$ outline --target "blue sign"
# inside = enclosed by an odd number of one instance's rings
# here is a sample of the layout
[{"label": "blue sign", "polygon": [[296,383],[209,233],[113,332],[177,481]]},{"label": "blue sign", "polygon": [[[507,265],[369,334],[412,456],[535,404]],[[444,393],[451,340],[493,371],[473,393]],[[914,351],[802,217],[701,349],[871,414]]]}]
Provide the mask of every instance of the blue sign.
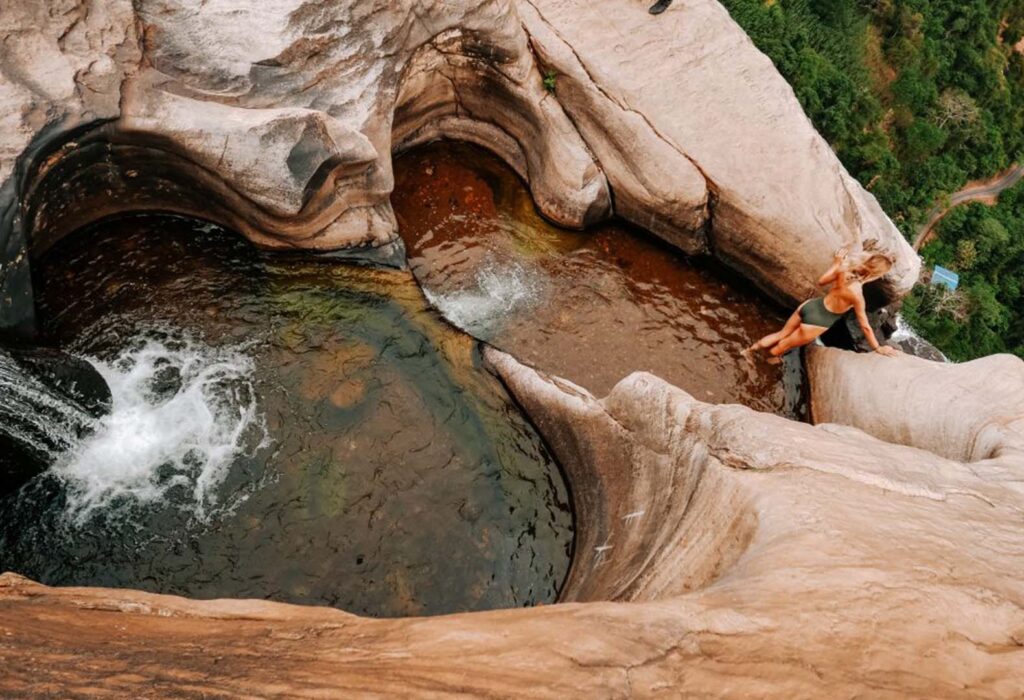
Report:
[{"label": "blue sign", "polygon": [[955,291],[959,283],[959,276],[958,274],[940,266],[936,265],[931,276],[931,283],[935,285],[945,286],[950,291]]}]

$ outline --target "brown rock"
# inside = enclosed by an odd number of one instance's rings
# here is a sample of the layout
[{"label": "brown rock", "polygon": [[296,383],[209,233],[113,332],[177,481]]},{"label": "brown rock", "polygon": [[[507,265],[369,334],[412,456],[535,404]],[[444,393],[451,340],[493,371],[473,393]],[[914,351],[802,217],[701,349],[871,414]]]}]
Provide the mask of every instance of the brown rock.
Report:
[{"label": "brown rock", "polygon": [[330,394],[329,399],[332,405],[338,408],[350,408],[364,398],[366,391],[365,382],[358,379],[347,379],[336,386]]},{"label": "brown rock", "polygon": [[[0,577],[0,690],[5,694],[129,693],[324,696],[648,697],[1019,697],[1024,691],[1024,578],[1024,530],[1018,524],[1024,496],[1012,475],[1021,461],[1011,455],[965,465],[914,447],[884,443],[854,428],[835,425],[811,427],[740,407],[706,405],[649,374],[633,374],[600,401],[563,380],[549,379],[491,349],[486,357],[519,399],[557,453],[572,480],[578,527],[577,553],[564,596],[578,603],[420,619],[369,620],[326,609],[252,601],[195,601],[123,590],[47,588],[10,574]],[[833,352],[835,366],[860,357]],[[909,422],[894,408],[893,421]]]},{"label": "brown rock", "polygon": [[[475,0],[463,3],[405,1],[378,6],[278,0],[239,12],[231,2],[194,4],[178,0],[103,3],[85,0],[64,13],[43,4],[16,0],[0,8],[3,46],[0,106],[0,210],[20,206],[22,217],[3,217],[0,239],[7,251],[0,285],[14,298],[28,282],[23,250],[29,238],[38,253],[65,234],[104,216],[139,210],[173,211],[219,221],[264,246],[327,250],[359,248],[393,261],[399,247],[390,203],[392,151],[443,136],[473,141],[497,152],[528,181],[540,211],[563,226],[581,227],[611,214],[610,181],[620,214],[691,253],[709,249],[778,297],[789,301],[808,296],[834,248],[876,237],[898,260],[887,282],[890,298],[906,292],[918,274],[918,260],[869,194],[852,180],[804,116],[789,86],[714,0],[693,0],[654,21],[639,4],[553,0]],[[5,306],[3,326],[16,326],[29,314],[30,303]],[[547,71],[557,74],[553,95],[542,84]]]}]

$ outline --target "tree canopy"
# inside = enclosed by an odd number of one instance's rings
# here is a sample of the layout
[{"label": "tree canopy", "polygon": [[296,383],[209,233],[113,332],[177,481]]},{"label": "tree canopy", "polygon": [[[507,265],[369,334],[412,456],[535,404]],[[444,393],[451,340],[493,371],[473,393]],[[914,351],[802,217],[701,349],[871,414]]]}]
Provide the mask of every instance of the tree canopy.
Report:
[{"label": "tree canopy", "polygon": [[[987,178],[1024,159],[1024,55],[1014,48],[1024,37],[1024,0],[723,0],[723,4],[789,81],[806,112],[852,174],[872,193],[909,239],[934,205],[974,179]],[[917,289],[905,304],[906,314],[922,334],[956,359],[1009,350],[1024,356],[1024,306],[1019,291],[1024,282],[1024,197],[1019,186],[991,210],[979,205],[955,211],[940,225],[938,241],[923,250],[927,262],[943,264],[962,274],[962,291],[946,300],[935,290]]]}]

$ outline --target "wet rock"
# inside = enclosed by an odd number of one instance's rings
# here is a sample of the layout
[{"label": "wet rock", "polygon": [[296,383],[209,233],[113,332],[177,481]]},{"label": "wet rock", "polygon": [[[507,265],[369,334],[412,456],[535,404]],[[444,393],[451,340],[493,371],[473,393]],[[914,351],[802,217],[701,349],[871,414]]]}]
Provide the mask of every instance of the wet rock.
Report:
[{"label": "wet rock", "polygon": [[183,380],[180,368],[168,364],[156,370],[147,387],[147,391],[152,401],[159,402],[172,398],[182,387]]},{"label": "wet rock", "polygon": [[[365,619],[334,610],[247,600],[202,601],[102,588],[48,588],[9,573],[0,577],[0,619],[6,632],[0,692],[27,694],[53,687],[85,687],[115,693],[144,684],[148,691],[171,695],[198,690],[231,695],[292,694],[404,696],[413,695],[515,697],[646,697],[660,694],[718,697],[1021,697],[1024,654],[1024,529],[1018,525],[1024,497],[1019,485],[1020,456],[1004,451],[969,464],[928,451],[974,441],[974,428],[946,434],[963,417],[951,401],[945,410],[908,411],[956,386],[955,376],[934,391],[926,381],[910,381],[873,406],[879,418],[870,425],[850,397],[864,385],[884,394],[904,373],[945,376],[949,368],[910,358],[892,359],[817,348],[811,354],[811,382],[834,381],[838,394],[828,405],[832,424],[809,426],[737,406],[706,404],[646,373],[630,375],[602,400],[563,380],[544,376],[501,353],[487,349],[486,358],[526,408],[571,477],[577,528],[576,556],[563,596],[567,604],[416,619]],[[1019,386],[988,397],[988,426],[1016,414]],[[885,443],[851,424],[903,434],[906,445]],[[988,370],[1019,379],[1022,363],[1000,359]],[[131,677],[110,673],[128,652],[134,661]],[[971,383],[955,396],[981,400]]]},{"label": "wet rock", "polygon": [[56,455],[93,429],[93,421],[110,411],[112,399],[109,387],[92,365],[58,350],[38,347],[0,348],[0,495],[15,491],[26,482],[49,467]]},{"label": "wet rock", "polygon": [[918,335],[914,329],[899,315],[899,305],[894,305],[881,310],[882,315],[880,321],[881,330],[888,345],[895,347],[905,353],[910,355],[935,362],[948,362],[946,356],[934,345]]},{"label": "wet rock", "polygon": [[[560,225],[579,228],[613,214],[612,189],[617,213],[690,252],[709,250],[787,302],[807,297],[835,247],[876,239],[898,259],[884,291],[889,299],[907,291],[917,274],[918,260],[869,194],[853,181],[805,117],[788,85],[716,1],[694,0],[654,22],[640,5],[556,0],[474,0],[463,3],[318,4],[295,0],[277,0],[240,15],[231,3],[158,0],[77,3],[66,12],[50,11],[54,3],[17,0],[0,6],[4,46],[0,95],[0,205],[0,247],[6,251],[0,274],[1,328],[30,322],[25,240],[40,252],[67,233],[105,216],[139,210],[171,211],[218,221],[266,247],[358,251],[358,256],[396,262],[396,223],[389,202],[392,152],[441,137],[471,141],[495,151],[527,181],[540,211]],[[543,87],[548,74],[555,76],[553,93]]]},{"label": "wet rock", "polygon": [[91,416],[97,419],[110,412],[112,404],[112,395],[107,383],[93,365],[87,361],[54,348],[21,346],[0,349],[8,355],[26,372],[30,374],[54,392],[73,402]]},{"label": "wet rock", "polygon": [[946,362],[947,358],[938,348],[926,340],[915,334],[901,334],[890,339],[888,344],[896,347],[904,353],[934,362]]},{"label": "wet rock", "polygon": [[0,497],[16,491],[23,485],[39,474],[45,471],[49,466],[49,461],[46,454],[27,446],[21,441],[8,434],[6,430],[0,430]]}]

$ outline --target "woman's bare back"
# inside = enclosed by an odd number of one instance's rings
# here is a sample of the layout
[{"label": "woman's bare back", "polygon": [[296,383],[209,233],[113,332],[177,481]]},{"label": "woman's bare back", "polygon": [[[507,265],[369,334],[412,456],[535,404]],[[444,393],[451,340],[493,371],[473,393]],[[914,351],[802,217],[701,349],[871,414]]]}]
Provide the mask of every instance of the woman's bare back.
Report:
[{"label": "woman's bare back", "polygon": [[[778,361],[781,355],[793,348],[808,344],[824,333],[831,324],[852,309],[855,313],[859,325],[869,345],[874,351],[884,355],[899,354],[893,348],[881,345],[875,336],[868,319],[863,289],[863,282],[880,278],[891,266],[891,260],[880,255],[875,255],[854,267],[846,265],[848,250],[844,246],[834,253],[832,266],[819,278],[818,285],[828,288],[819,305],[824,307],[824,312],[815,315],[806,311],[810,302],[805,302],[789,319],[781,330],[764,337],[743,352],[748,361],[752,361],[752,353],[766,348],[774,361]],[[824,322],[818,325],[819,318]]]}]

